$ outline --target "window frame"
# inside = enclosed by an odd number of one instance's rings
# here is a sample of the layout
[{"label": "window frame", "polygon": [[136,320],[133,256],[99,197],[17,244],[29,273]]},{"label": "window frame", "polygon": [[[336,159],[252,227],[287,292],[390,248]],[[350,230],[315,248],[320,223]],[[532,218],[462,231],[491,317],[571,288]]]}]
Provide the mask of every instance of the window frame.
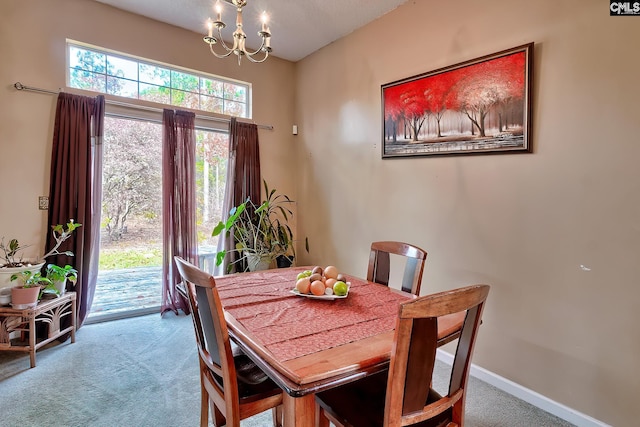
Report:
[{"label": "window frame", "polygon": [[[132,55],[73,40],[67,38],[66,43],[65,75],[67,87],[82,90],[105,94],[109,96],[115,96],[130,100],[134,102],[148,103],[179,108],[184,108],[209,114],[215,114],[248,119],[252,119],[252,87],[251,83],[207,73]],[[130,61],[137,62],[137,80],[108,74],[107,70],[103,73],[86,70],[95,75],[104,77],[105,85],[105,92],[90,89],[71,87],[71,74],[73,68],[71,62],[71,48],[77,48]],[[168,89],[170,103],[172,100],[174,91],[179,91],[198,96],[198,108],[194,108],[176,104],[151,101],[140,97],[140,85],[148,85],[152,83],[140,80],[140,64],[162,68],[169,71],[169,86],[160,86]],[[239,86],[246,90],[246,100],[243,101],[227,97],[224,88],[222,97],[213,96],[201,90],[203,79],[217,83],[222,83],[223,88],[227,85]],[[108,92],[107,83],[109,77],[122,79],[136,84],[137,89],[135,97],[113,94]],[[172,81],[174,73],[186,74],[198,78],[198,91],[189,91],[173,86]],[[222,112],[201,109],[203,98],[214,98],[222,101]],[[245,106],[245,114],[241,116],[224,111],[227,103],[237,103]]]}]

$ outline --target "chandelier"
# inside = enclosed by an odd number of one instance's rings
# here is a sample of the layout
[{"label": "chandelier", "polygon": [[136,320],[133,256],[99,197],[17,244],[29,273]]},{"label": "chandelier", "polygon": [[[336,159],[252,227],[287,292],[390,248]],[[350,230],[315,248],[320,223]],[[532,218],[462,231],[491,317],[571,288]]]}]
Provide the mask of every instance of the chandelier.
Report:
[{"label": "chandelier", "polygon": [[[264,62],[267,58],[272,50],[270,43],[271,34],[267,24],[268,18],[265,11],[262,15],[262,27],[258,34],[262,41],[260,47],[256,50],[252,52],[246,49],[246,35],[243,30],[242,9],[247,4],[247,0],[223,0],[237,7],[236,29],[233,35],[233,46],[229,47],[225,42],[222,36],[222,30],[227,25],[221,20],[222,6],[219,0],[215,4],[215,10],[217,15],[216,22],[209,19],[207,23],[208,29],[208,35],[203,38],[204,42],[208,44],[211,52],[215,56],[219,58],[223,58],[227,57],[233,53],[238,57],[238,65],[240,65],[242,57],[246,56],[251,62],[258,63]],[[213,49],[215,44],[220,44],[226,52],[220,54]],[[213,36],[214,28],[217,30],[215,36]]]}]

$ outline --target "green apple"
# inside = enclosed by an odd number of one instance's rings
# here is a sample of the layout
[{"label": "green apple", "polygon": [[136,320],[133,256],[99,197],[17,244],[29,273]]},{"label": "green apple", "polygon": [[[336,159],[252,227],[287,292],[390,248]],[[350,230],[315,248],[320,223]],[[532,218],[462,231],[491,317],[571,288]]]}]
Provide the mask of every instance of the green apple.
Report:
[{"label": "green apple", "polygon": [[333,293],[337,296],[344,296],[346,295],[348,291],[348,287],[346,283],[342,281],[337,281],[333,286]]},{"label": "green apple", "polygon": [[312,273],[311,270],[305,270],[297,275],[297,280],[311,276]]}]

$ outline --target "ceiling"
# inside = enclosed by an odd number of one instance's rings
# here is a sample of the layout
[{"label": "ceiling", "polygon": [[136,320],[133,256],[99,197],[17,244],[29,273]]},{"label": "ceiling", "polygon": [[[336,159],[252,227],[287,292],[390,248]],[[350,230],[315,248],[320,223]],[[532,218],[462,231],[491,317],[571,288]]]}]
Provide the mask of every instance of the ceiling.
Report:
[{"label": "ceiling", "polygon": [[[269,27],[272,33],[271,44],[275,56],[295,62],[328,44],[348,34],[394,9],[408,0],[249,0],[243,10],[244,29],[247,36],[247,46],[255,49],[258,45],[257,32],[260,28],[260,16],[264,10],[269,16]],[[114,7],[203,34],[207,31],[206,22],[208,18],[215,18],[213,8],[215,0],[94,0]],[[235,28],[235,9],[233,5],[223,2],[222,20],[228,25],[223,32],[224,40],[231,40],[231,34]]]}]

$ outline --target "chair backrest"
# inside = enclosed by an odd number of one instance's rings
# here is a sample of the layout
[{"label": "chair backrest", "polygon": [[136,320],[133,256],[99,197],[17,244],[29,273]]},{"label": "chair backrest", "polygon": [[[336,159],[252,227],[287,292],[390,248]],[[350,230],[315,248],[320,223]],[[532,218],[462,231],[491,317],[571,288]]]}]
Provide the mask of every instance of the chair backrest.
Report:
[{"label": "chair backrest", "polygon": [[208,390],[216,404],[225,408],[225,416],[232,414],[240,414],[239,393],[236,369],[224,314],[214,278],[209,274],[179,257],[174,257],[179,272],[186,283],[191,311],[195,330],[201,369],[209,369],[213,375],[204,371],[205,377],[212,379],[210,387],[214,390]]},{"label": "chair backrest", "polygon": [[401,242],[389,241],[372,242],[367,273],[367,280],[388,286],[391,266],[390,254],[400,255],[406,257],[406,261],[402,283],[402,290],[415,295],[419,295],[425,261],[427,256],[427,252],[416,246]]},{"label": "chair backrest", "polygon": [[[385,420],[384,425],[393,427],[411,424],[426,420],[440,419],[449,421],[461,426],[464,422],[464,411],[465,393],[474,345],[485,302],[489,292],[489,285],[475,285],[421,297],[401,304],[395,331],[395,340],[391,356],[385,405]],[[466,311],[466,316],[454,358],[448,392],[445,396],[440,396],[431,387],[437,347],[438,318],[449,314]]]}]

